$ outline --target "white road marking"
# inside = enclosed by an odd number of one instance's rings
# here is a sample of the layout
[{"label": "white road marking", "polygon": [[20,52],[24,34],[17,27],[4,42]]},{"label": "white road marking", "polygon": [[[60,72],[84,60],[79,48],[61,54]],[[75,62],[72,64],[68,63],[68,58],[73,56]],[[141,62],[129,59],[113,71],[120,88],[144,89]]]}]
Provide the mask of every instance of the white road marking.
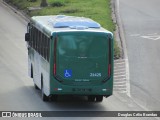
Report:
[{"label": "white road marking", "polygon": [[125,89],[126,85],[118,85],[114,84],[114,87],[119,87],[123,88],[124,87]]},{"label": "white road marking", "polygon": [[117,75],[119,76],[114,76],[114,78],[121,77],[126,77],[126,75]]},{"label": "white road marking", "polygon": [[115,65],[124,64],[126,62],[121,62],[119,63],[115,63]]},{"label": "white road marking", "polygon": [[159,33],[153,33],[151,34],[147,34],[150,35],[157,35]]},{"label": "white road marking", "polygon": [[[129,97],[130,95],[130,90],[129,79],[129,75],[128,73],[130,72],[127,72],[127,68],[128,70],[129,68],[126,62],[128,62],[128,59],[122,59],[120,60],[115,60],[114,63],[114,88],[113,86],[114,91],[117,91],[119,93],[126,93]],[[127,79],[128,77],[128,81]]]},{"label": "white road marking", "polygon": [[154,40],[159,40],[160,39],[160,35],[151,35],[149,36],[140,36],[143,38]]},{"label": "white road marking", "polygon": [[126,88],[114,88],[112,89],[116,90],[123,91],[121,90],[126,91]]},{"label": "white road marking", "polygon": [[125,69],[123,68],[121,69],[114,69],[115,74],[116,72],[125,71]]},{"label": "white road marking", "polygon": [[131,97],[130,90],[130,81],[129,68],[129,64],[128,59],[125,59],[125,64],[126,62],[125,66],[126,70],[126,84],[127,90],[126,88],[127,92],[127,94],[130,98]]},{"label": "white road marking", "polygon": [[122,74],[126,74],[125,70],[124,72],[114,72],[115,77],[116,76]]},{"label": "white road marking", "polygon": [[154,41],[159,40],[160,40],[160,35],[157,34],[159,33],[152,33],[150,34],[143,35],[139,34],[132,34],[129,36],[134,37],[139,37],[151,40],[156,40]]},{"label": "white road marking", "polygon": [[127,91],[121,91],[118,93],[127,93]]},{"label": "white road marking", "polygon": [[127,82],[125,81],[115,81],[114,84],[125,84]]},{"label": "white road marking", "polygon": [[117,65],[119,66],[114,66],[114,69],[124,69],[124,66],[122,65]]},{"label": "white road marking", "polygon": [[115,82],[118,81],[122,81],[126,80],[126,78],[122,78],[118,79],[115,78],[114,80]]},{"label": "white road marking", "polygon": [[117,59],[119,60],[114,60],[115,64],[117,62],[124,62],[124,59]]},{"label": "white road marking", "polygon": [[140,34],[133,34],[129,36],[137,37],[135,36],[140,36]]}]

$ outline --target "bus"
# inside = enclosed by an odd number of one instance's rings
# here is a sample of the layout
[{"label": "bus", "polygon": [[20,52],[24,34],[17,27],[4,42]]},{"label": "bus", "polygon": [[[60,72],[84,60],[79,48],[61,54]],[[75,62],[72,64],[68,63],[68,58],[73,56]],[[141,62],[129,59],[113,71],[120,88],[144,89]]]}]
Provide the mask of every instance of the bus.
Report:
[{"label": "bus", "polygon": [[71,95],[86,96],[88,101],[93,102],[102,102],[104,97],[108,97],[112,95],[113,89],[113,51],[114,42],[113,38],[113,34],[107,30],[101,27],[101,25],[91,19],[83,17],[70,16],[60,15],[52,15],[48,16],[33,16],[27,26],[27,32],[25,35],[25,40],[27,44],[28,52],[28,71],[30,77],[33,78],[34,85],[36,89],[40,89],[41,91],[42,100],[45,101],[51,100],[56,101],[59,95]]}]

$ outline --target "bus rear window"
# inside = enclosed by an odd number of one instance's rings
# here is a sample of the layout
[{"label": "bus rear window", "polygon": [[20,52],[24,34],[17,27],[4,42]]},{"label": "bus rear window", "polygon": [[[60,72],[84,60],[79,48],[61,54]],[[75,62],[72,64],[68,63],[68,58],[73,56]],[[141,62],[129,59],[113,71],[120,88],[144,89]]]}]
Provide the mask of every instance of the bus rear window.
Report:
[{"label": "bus rear window", "polygon": [[58,36],[58,42],[57,46],[59,55],[61,55],[71,57],[99,57],[106,56],[108,53],[108,42],[107,37],[103,36],[87,35],[60,35],[62,36]]}]

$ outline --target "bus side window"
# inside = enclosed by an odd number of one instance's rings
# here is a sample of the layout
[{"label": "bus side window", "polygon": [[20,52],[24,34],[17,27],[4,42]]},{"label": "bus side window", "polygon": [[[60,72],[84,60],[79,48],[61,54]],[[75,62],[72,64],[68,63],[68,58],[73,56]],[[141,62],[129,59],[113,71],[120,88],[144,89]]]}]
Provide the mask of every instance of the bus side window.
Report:
[{"label": "bus side window", "polygon": [[41,51],[40,49],[41,53],[40,51],[42,57],[43,51],[43,34],[41,32]]},{"label": "bus side window", "polygon": [[45,35],[43,33],[43,56],[45,59]]},{"label": "bus side window", "polygon": [[44,36],[44,58],[47,59],[47,36]]},{"label": "bus side window", "polygon": [[50,47],[50,43],[49,45],[50,40],[51,39],[47,38],[47,61],[49,61],[49,55]]},{"label": "bus side window", "polygon": [[31,27],[30,32],[30,39],[29,44],[32,48],[33,36],[33,27]]},{"label": "bus side window", "polygon": [[31,47],[31,29],[32,31],[31,27],[29,30],[29,34],[30,38],[29,42],[28,42]]},{"label": "bus side window", "polygon": [[37,37],[38,44],[36,45],[38,46],[37,50],[40,55],[40,31],[38,29],[38,36],[37,34],[38,39]]},{"label": "bus side window", "polygon": [[32,28],[32,41],[31,44],[33,48],[34,35],[34,28]]},{"label": "bus side window", "polygon": [[36,50],[38,53],[38,46],[39,40],[38,37],[39,39],[38,34],[38,29],[36,29]]},{"label": "bus side window", "polygon": [[35,33],[34,37],[35,41],[35,50],[37,50],[37,29],[35,27]]},{"label": "bus side window", "polygon": [[33,27],[33,47],[35,50],[35,27]]},{"label": "bus side window", "polygon": [[35,34],[36,42],[36,51],[38,51],[38,29],[36,27],[36,36]]},{"label": "bus side window", "polygon": [[37,51],[39,54],[39,30],[37,28]]},{"label": "bus side window", "polygon": [[43,53],[44,41],[44,36],[42,32],[41,39],[41,55],[43,58]]},{"label": "bus side window", "polygon": [[42,55],[42,33],[40,31],[40,37],[39,35],[40,39],[39,37],[40,47],[39,45],[40,53],[41,57]]}]

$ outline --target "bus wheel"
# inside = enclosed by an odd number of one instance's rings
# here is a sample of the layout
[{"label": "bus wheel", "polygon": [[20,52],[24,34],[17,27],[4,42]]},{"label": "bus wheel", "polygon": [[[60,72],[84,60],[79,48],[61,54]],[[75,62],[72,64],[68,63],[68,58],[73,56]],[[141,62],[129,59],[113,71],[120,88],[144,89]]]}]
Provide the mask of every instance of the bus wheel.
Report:
[{"label": "bus wheel", "polygon": [[31,64],[31,78],[33,78],[33,68]]},{"label": "bus wheel", "polygon": [[96,97],[91,95],[92,96],[88,96],[88,101],[90,102],[94,102]]},{"label": "bus wheel", "polygon": [[51,97],[51,101],[56,102],[58,98],[58,95],[52,95]]},{"label": "bus wheel", "polygon": [[45,95],[44,90],[43,84],[42,83],[41,90],[42,100],[45,101],[49,101],[49,97]]},{"label": "bus wheel", "polygon": [[38,86],[34,83],[34,88],[37,90],[39,90]]},{"label": "bus wheel", "polygon": [[96,102],[102,102],[103,100],[103,96],[96,96]]}]

